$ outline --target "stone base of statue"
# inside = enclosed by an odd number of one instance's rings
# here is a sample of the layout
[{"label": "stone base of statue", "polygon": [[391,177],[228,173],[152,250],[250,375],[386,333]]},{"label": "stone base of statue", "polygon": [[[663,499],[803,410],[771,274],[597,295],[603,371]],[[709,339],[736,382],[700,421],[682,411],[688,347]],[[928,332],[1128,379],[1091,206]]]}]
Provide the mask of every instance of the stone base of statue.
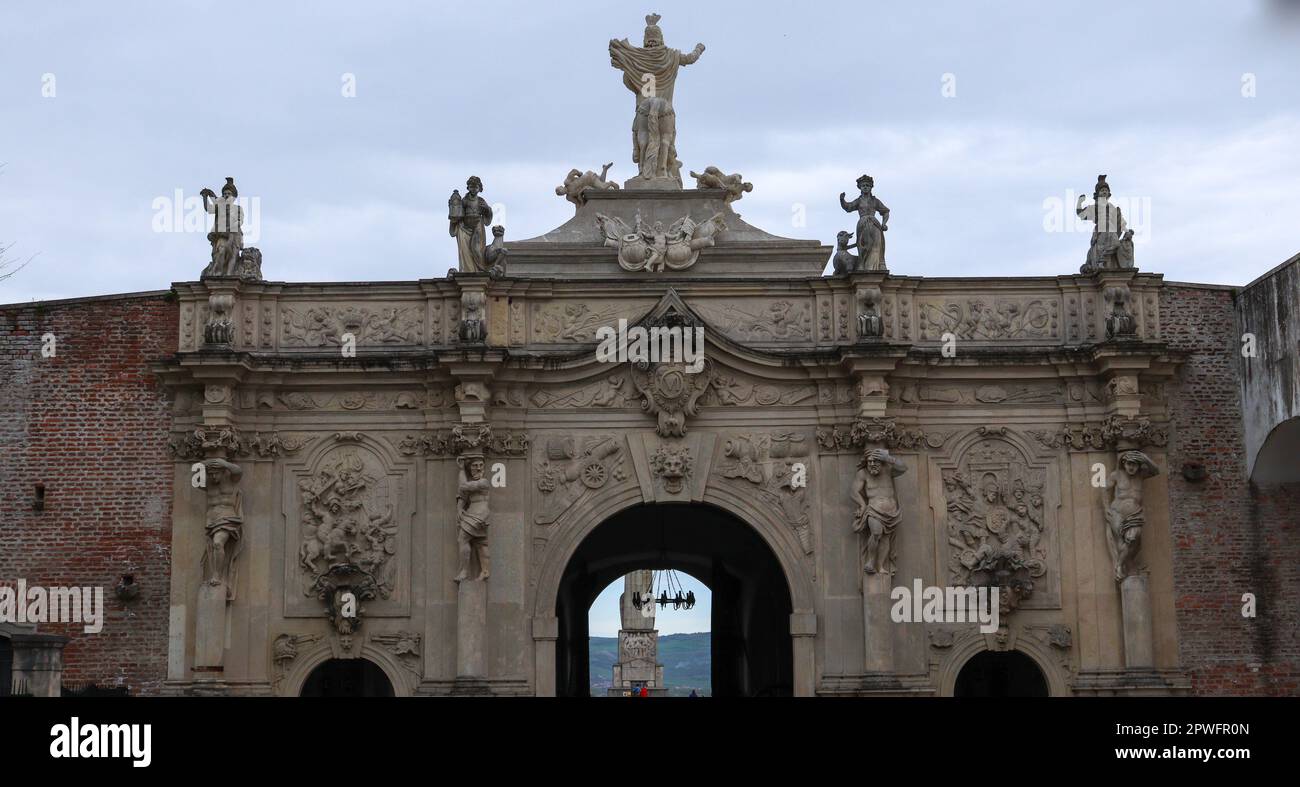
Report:
[{"label": "stone base of statue", "polygon": [[893,645],[895,624],[890,617],[892,602],[890,595],[894,585],[893,577],[887,574],[863,572],[863,597],[865,652],[865,668],[868,673],[889,673],[894,671]]},{"label": "stone base of statue", "polygon": [[487,581],[477,579],[465,579],[458,584],[457,605],[457,678],[479,678],[486,675],[485,650],[486,630]]},{"label": "stone base of statue", "polygon": [[200,586],[196,608],[195,647],[195,664],[196,678],[200,679],[204,676],[218,678],[222,677],[222,671],[226,634],[227,590],[225,584],[210,584],[205,582]]},{"label": "stone base of statue", "polygon": [[745,222],[726,201],[728,193],[725,189],[637,188],[630,184],[627,189],[583,191],[584,202],[576,208],[574,216],[560,226],[537,237],[510,242],[510,274],[517,276],[551,276],[568,279],[646,276],[648,272],[632,274],[619,268],[617,249],[607,246],[599,215],[634,228],[639,217],[643,226],[651,229],[658,223],[666,230],[687,216],[697,225],[704,225],[718,216],[726,228],[713,235],[714,245],[701,250],[698,261],[688,270],[672,271],[673,276],[696,276],[787,279],[820,275],[831,250],[820,241],[779,237]]},{"label": "stone base of statue", "polygon": [[624,188],[631,190],[659,190],[682,191],[682,185],[679,181],[669,177],[655,178],[647,178],[640,175],[636,175],[624,182]]},{"label": "stone base of statue", "polygon": [[1145,574],[1135,574],[1127,577],[1120,582],[1121,592],[1125,666],[1130,669],[1154,668],[1153,628],[1152,611],[1149,587],[1149,577]]}]

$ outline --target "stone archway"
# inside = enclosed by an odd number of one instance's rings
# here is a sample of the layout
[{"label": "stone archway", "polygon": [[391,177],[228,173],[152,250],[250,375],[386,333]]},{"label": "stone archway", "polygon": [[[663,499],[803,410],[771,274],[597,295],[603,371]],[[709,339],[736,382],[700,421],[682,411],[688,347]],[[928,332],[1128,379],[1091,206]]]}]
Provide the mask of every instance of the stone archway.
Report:
[{"label": "stone archway", "polygon": [[1049,696],[1047,677],[1034,660],[1024,653],[1014,650],[1001,651],[983,650],[966,661],[957,676],[953,694],[957,697],[1044,697]]},{"label": "stone archway", "polygon": [[957,638],[949,652],[941,658],[936,676],[939,689],[939,696],[952,697],[957,695],[957,684],[964,669],[984,652],[997,654],[1013,652],[1028,660],[1042,677],[1046,688],[1046,696],[1072,696],[1070,669],[1051,648],[1036,641],[1034,637],[1016,633],[1013,642],[1006,645],[999,644],[995,635],[969,632]]},{"label": "stone archway", "polygon": [[790,695],[796,692],[794,639],[791,635],[792,586],[780,559],[755,526],[716,505],[693,503],[624,506],[588,530],[567,556],[555,592],[556,631],[554,669],[555,693],[564,696],[586,696],[590,682],[587,666],[587,613],[596,595],[614,579],[637,568],[678,569],[697,578],[712,590],[712,657],[714,696]]},{"label": "stone archway", "polygon": [[357,656],[351,656],[339,649],[337,643],[325,642],[318,645],[298,658],[287,671],[276,692],[277,696],[295,697],[303,696],[314,673],[323,666],[331,662],[364,661],[372,665],[381,672],[392,692],[380,696],[412,696],[413,690],[408,674],[393,657],[383,650],[362,645]]},{"label": "stone archway", "polygon": [[[814,566],[801,547],[796,535],[775,513],[741,491],[719,484],[711,484],[704,491],[702,503],[727,514],[750,528],[775,558],[781,570],[782,588],[788,592],[792,608],[788,621],[793,653],[793,692],[795,696],[814,696],[816,683],[814,641],[818,631],[815,608]],[[537,582],[533,597],[532,636],[534,640],[535,691],[538,696],[555,696],[558,692],[557,650],[560,633],[558,616],[561,585],[572,558],[586,538],[598,527],[624,510],[643,504],[645,500],[640,489],[629,485],[571,512],[552,526],[552,533],[536,570]]]},{"label": "stone archway", "polygon": [[316,665],[306,677],[298,696],[309,697],[395,697],[395,687],[382,668],[374,662],[364,658],[352,659],[329,658]]}]

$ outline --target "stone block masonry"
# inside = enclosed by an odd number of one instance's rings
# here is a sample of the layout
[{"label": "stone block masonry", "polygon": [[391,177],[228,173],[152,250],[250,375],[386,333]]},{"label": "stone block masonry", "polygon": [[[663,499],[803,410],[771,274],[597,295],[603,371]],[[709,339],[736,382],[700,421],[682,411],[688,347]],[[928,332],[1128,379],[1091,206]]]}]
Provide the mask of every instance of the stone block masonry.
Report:
[{"label": "stone block masonry", "polygon": [[[148,363],[176,352],[178,317],[175,299],[166,291],[0,306],[0,513],[0,582],[12,586],[20,577],[31,585],[104,587],[105,626],[98,634],[84,634],[79,625],[40,624],[39,631],[70,637],[64,652],[64,684],[93,682],[101,686],[126,686],[131,694],[158,694],[166,674],[170,564],[172,463],[166,451],[170,405]],[[138,598],[124,607],[112,590],[126,573],[141,587]],[[45,485],[44,511],[33,510],[36,484]],[[42,357],[42,336],[54,335],[54,356]]]}]

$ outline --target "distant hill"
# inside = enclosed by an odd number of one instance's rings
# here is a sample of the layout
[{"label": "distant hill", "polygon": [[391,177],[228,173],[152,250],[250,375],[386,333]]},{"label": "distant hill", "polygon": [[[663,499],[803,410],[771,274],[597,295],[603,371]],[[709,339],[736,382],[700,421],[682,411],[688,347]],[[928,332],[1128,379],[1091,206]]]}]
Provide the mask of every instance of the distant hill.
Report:
[{"label": "distant hill", "polygon": [[[683,634],[661,635],[658,639],[659,661],[664,667],[664,679],[670,696],[688,696],[693,689],[700,697],[711,696],[711,636],[708,632]],[[612,668],[617,658],[617,638],[601,637],[589,637],[589,667],[592,696],[605,696],[612,680]]]}]

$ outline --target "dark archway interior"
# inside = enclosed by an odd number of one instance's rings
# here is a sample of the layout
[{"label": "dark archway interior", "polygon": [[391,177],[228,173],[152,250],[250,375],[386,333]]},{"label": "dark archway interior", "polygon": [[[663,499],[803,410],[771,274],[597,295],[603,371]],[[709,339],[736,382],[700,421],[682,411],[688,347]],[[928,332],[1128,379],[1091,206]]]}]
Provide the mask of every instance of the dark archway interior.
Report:
[{"label": "dark archway interior", "polygon": [[601,524],[583,541],[571,559],[561,580],[556,612],[559,622],[557,649],[557,693],[562,696],[589,696],[590,682],[588,663],[588,612],[597,595],[615,579],[635,569],[677,569],[698,578],[712,593],[711,639],[713,696],[786,696],[792,693],[793,667],[789,620],[792,608],[788,582],[774,554],[750,526],[722,510],[703,504],[654,504],[626,509]]},{"label": "dark archway interior", "polygon": [[954,694],[958,697],[1048,697],[1049,693],[1045,677],[1033,659],[1022,653],[1014,651],[999,652],[984,651],[971,658],[963,667],[957,678]]},{"label": "dark archway interior", "polygon": [[304,683],[301,693],[302,697],[394,697],[393,686],[383,671],[376,664],[364,659],[330,659],[315,668]]},{"label": "dark archway interior", "polygon": [[10,639],[0,634],[0,697],[10,696],[13,686],[12,668],[13,664],[13,653]]}]

